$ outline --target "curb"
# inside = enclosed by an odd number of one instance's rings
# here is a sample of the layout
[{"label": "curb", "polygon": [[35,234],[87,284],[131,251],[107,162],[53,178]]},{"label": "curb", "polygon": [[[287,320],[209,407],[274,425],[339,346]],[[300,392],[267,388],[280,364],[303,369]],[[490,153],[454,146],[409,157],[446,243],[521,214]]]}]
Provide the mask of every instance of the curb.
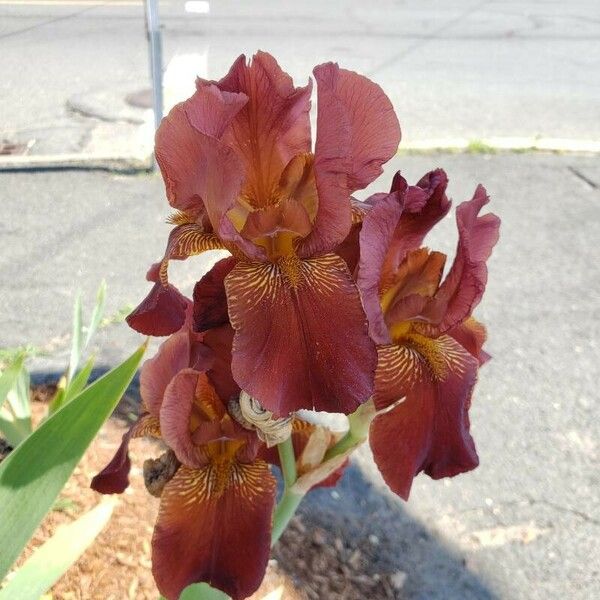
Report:
[{"label": "curb", "polygon": [[401,144],[399,152],[416,153],[442,152],[491,153],[500,151],[511,152],[545,152],[583,154],[600,154],[600,140],[594,140],[559,138],[529,137],[490,137],[488,138],[445,138],[409,141]]},{"label": "curb", "polygon": [[[546,152],[570,154],[600,154],[600,141],[554,138],[491,137],[479,139],[453,138],[442,138],[402,143],[398,154],[412,154],[444,152],[480,154],[486,154],[498,152]],[[114,155],[95,153],[73,153],[69,154],[41,155],[14,155],[0,156],[0,172],[50,170],[65,170],[72,169],[101,170],[125,173],[148,172],[153,170],[152,154],[146,156]]]},{"label": "curb", "polygon": [[125,173],[147,172],[153,170],[152,155],[144,157],[73,153],[73,154],[7,156],[0,156],[0,172],[50,170],[65,170],[72,169],[101,170]]}]

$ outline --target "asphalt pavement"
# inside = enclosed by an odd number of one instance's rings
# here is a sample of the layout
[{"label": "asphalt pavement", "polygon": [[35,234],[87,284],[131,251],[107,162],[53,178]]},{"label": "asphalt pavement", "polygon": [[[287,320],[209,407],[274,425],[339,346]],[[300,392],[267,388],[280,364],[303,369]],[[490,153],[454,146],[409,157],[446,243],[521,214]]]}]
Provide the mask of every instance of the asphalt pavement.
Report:
[{"label": "asphalt pavement", "polygon": [[[167,87],[177,94],[196,73],[215,78],[222,76],[239,53],[253,54],[258,48],[272,52],[299,83],[306,81],[314,65],[331,59],[367,75],[385,87],[401,117],[405,144],[457,138],[476,140],[492,137],[563,138],[600,141],[600,8],[596,0],[501,1],[497,0],[379,0],[375,2],[352,0],[290,2],[211,0],[209,15],[186,13],[183,0],[160,1],[165,67],[177,62]],[[0,5],[0,94],[2,98],[0,137],[25,143],[35,141],[30,153],[41,154],[119,149],[118,140],[136,137],[137,126],[126,118],[125,96],[148,87],[148,50],[145,36],[143,4],[137,0],[112,0],[99,4],[85,0],[1,0]],[[98,118],[85,117],[79,108],[92,105]]]},{"label": "asphalt pavement", "polygon": [[[600,370],[600,160],[597,156],[479,153],[398,155],[373,191],[387,190],[391,173],[399,168],[411,182],[433,167],[445,167],[450,177],[449,193],[457,202],[469,198],[478,182],[485,184],[492,198],[490,209],[502,217],[501,239],[491,259],[488,291],[476,314],[489,328],[491,361],[481,372],[471,416],[482,466],[472,473],[438,483],[419,477],[408,505],[389,495],[364,448],[336,492],[318,491],[303,509],[306,519],[369,539],[371,534],[381,541],[379,563],[399,572],[403,585],[398,597],[413,600],[551,599],[586,600],[600,597],[600,512],[598,386]],[[194,71],[218,79],[240,52],[271,51],[300,84],[315,64],[333,59],[378,81],[391,97],[402,124],[404,145],[443,139],[567,138],[579,142],[600,141],[600,10],[597,0],[541,1],[416,0],[268,2],[210,1],[210,16],[185,13],[183,0],[161,1],[165,66],[170,65],[168,87],[172,100]],[[76,290],[81,288],[87,308],[102,277],[108,281],[108,321],[95,339],[96,364],[108,368],[125,358],[142,339],[123,324],[121,317],[147,293],[146,268],[162,254],[169,230],[163,184],[158,175],[66,170],[0,173],[0,243],[0,348],[31,344],[38,353],[30,364],[39,379],[61,371],[67,361],[71,308]],[[149,87],[143,4],[137,0],[108,1],[100,5],[88,0],[0,0],[0,141],[34,142],[31,154],[54,154],[130,148],[121,142],[138,139],[148,115],[125,104],[126,95]],[[171,264],[171,276],[188,294],[214,255]],[[451,253],[457,240],[454,222],[449,218],[428,241],[430,247]]]},{"label": "asphalt pavement", "polygon": [[[600,596],[598,443],[600,432],[597,404],[600,354],[600,164],[597,158],[535,154],[435,154],[396,157],[383,177],[379,189],[387,188],[391,172],[400,168],[411,182],[433,167],[443,166],[450,175],[449,193],[457,202],[469,198],[477,182],[483,182],[492,197],[490,208],[502,217],[501,239],[489,263],[490,273],[487,293],[476,314],[488,326],[491,361],[481,372],[471,416],[482,465],[475,472],[438,483],[419,477],[407,505],[387,494],[365,448],[336,495],[321,491],[304,510],[315,520],[322,510],[332,522],[343,517],[363,531],[386,538],[385,555],[392,568],[407,574],[401,599],[551,599],[587,600]],[[169,212],[160,178],[154,175],[126,176],[100,172],[68,171],[0,174],[0,200],[4,213],[0,226],[3,251],[1,256],[0,347],[30,343],[47,352],[31,363],[38,376],[61,369],[68,357],[67,341],[74,290],[81,288],[89,304],[100,278],[108,279],[108,314],[116,314],[146,294],[145,268],[161,255],[169,228],[163,221]],[[112,366],[133,350],[141,338],[120,322],[104,327],[95,343],[99,365]],[[206,258],[198,257],[174,265],[173,279],[188,293],[206,266]],[[456,241],[455,223],[449,218],[428,243],[431,247],[451,252]]]}]

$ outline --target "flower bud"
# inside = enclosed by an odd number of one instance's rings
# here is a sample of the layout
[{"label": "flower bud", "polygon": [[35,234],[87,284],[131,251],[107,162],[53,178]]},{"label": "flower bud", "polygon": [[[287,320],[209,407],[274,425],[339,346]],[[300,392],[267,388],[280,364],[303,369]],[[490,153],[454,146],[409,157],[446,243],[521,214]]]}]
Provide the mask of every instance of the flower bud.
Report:
[{"label": "flower bud", "polygon": [[165,486],[172,478],[180,465],[180,463],[171,449],[156,459],[148,459],[143,462],[143,473],[145,486],[150,494],[156,497],[160,497]]},{"label": "flower bud", "polygon": [[267,447],[272,447],[284,441],[290,437],[292,430],[292,416],[281,418],[275,418],[271,412],[263,408],[260,403],[246,392],[242,391],[239,398],[239,403],[235,403],[235,407],[230,404],[230,411],[234,417],[240,424],[248,429],[252,429],[256,430],[258,437],[266,443]]}]

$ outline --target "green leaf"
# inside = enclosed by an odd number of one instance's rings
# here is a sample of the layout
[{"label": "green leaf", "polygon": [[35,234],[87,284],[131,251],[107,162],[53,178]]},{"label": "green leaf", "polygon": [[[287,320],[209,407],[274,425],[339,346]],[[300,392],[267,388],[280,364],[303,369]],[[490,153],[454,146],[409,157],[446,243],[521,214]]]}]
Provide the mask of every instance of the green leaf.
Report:
[{"label": "green leaf", "polygon": [[62,376],[59,382],[57,390],[53,398],[49,404],[48,409],[48,414],[46,418],[53,415],[59,409],[63,406],[65,397],[65,376]]},{"label": "green leaf", "polygon": [[12,448],[15,448],[24,440],[28,437],[31,432],[31,423],[30,419],[16,419],[5,410],[3,409],[0,413],[0,432]]},{"label": "green leaf", "polygon": [[180,600],[230,600],[229,596],[223,592],[215,589],[205,583],[204,583],[190,585],[184,590],[180,596]]},{"label": "green leaf", "polygon": [[86,386],[94,366],[95,361],[95,357],[90,357],[83,367],[74,377],[65,391],[63,400],[61,404],[65,404],[69,402],[81,392]]},{"label": "green leaf", "polygon": [[82,554],[107,524],[111,516],[116,500],[112,498],[103,501],[94,508],[73,522],[58,528],[55,534],[39,548],[33,554],[14,575],[0,592],[0,600],[36,600],[54,584]]},{"label": "green leaf", "polygon": [[25,366],[23,365],[13,388],[8,395],[8,400],[15,415],[19,419],[31,417],[30,396],[30,377],[29,372]]},{"label": "green leaf", "polygon": [[24,362],[24,357],[22,354],[17,357],[11,365],[4,370],[0,376],[0,407],[8,395],[8,394],[15,384],[23,366]]},{"label": "green leaf", "polygon": [[139,365],[145,350],[145,344],[123,363],[99,379],[48,419],[0,464],[0,505],[2,513],[0,520],[0,579],[6,574],[52,505],[87,448],[103,424],[113,411],[132,379]]},{"label": "green leaf", "polygon": [[[0,402],[0,431],[11,446],[15,447],[29,435],[32,430],[29,397],[29,386],[30,382],[29,373],[24,364],[25,357],[22,353],[3,373],[0,385],[4,391],[8,385],[12,384]],[[2,408],[2,401],[6,402]]]},{"label": "green leaf", "polygon": [[76,297],[73,309],[72,340],[71,347],[71,352],[67,377],[67,381],[70,382],[74,375],[76,370],[81,356],[82,346],[82,337],[83,333],[82,324],[82,310],[81,293],[79,292]]},{"label": "green leaf", "polygon": [[[230,600],[230,597],[223,592],[215,589],[205,583],[201,583],[197,584],[193,584],[185,588],[181,594],[179,600]],[[159,600],[166,600],[162,595]],[[1,596],[0,595],[0,600],[3,600]]]},{"label": "green leaf", "polygon": [[94,308],[88,329],[84,346],[86,349],[99,326],[102,320],[104,314],[106,298],[106,281],[103,279],[98,289],[96,297],[96,304]]}]

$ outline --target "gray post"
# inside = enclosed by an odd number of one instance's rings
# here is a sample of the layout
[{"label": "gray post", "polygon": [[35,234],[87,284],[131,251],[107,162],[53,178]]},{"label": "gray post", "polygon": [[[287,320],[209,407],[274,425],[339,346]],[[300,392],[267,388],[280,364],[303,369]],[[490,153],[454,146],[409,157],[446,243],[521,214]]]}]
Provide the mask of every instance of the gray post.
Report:
[{"label": "gray post", "polygon": [[[162,61],[162,48],[158,9],[158,0],[145,0],[146,28],[149,46],[150,72],[152,82],[153,100],[153,106],[155,129],[157,129],[162,119],[163,113],[163,84]],[[156,162],[154,159],[154,168],[156,168]]]}]

